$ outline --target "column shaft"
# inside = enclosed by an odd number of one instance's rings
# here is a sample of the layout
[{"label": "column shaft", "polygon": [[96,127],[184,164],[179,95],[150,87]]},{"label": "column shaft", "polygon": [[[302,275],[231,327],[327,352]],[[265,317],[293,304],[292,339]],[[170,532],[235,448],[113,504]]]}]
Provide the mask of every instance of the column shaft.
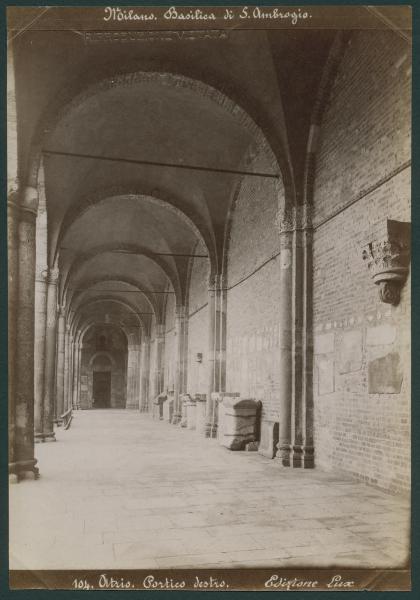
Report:
[{"label": "column shaft", "polygon": [[165,337],[164,324],[156,324],[156,334],[155,338],[156,348],[156,357],[155,380],[155,394],[158,395],[163,392],[164,382],[164,357]]},{"label": "column shaft", "polygon": [[69,361],[68,380],[69,380],[68,384],[67,407],[68,411],[71,407],[72,409],[73,395],[74,370],[74,360],[75,346],[73,336],[69,335]]},{"label": "column shaft", "polygon": [[39,441],[43,441],[44,417],[44,401],[45,379],[45,356],[47,299],[48,285],[47,280],[48,274],[48,270],[46,267],[42,272],[38,273],[35,282],[35,334],[34,357],[34,416],[35,440]]},{"label": "column shaft", "polygon": [[148,337],[144,337],[141,346],[141,362],[140,385],[140,410],[143,412],[149,412],[149,385],[150,363],[150,340]]},{"label": "column shaft", "polygon": [[69,333],[66,329],[64,337],[64,379],[63,383],[64,387],[63,400],[63,413],[67,412],[68,406],[68,400],[69,366]]},{"label": "column shaft", "polygon": [[139,409],[139,363],[140,359],[139,354],[139,346],[136,344],[132,344],[128,346],[127,367],[127,393],[126,408],[133,409]]},{"label": "column shaft", "polygon": [[74,376],[73,380],[72,401],[72,408],[75,409],[77,408],[77,396],[78,390],[79,372],[80,346],[76,341],[74,348],[74,365],[73,372]]},{"label": "column shaft", "polygon": [[186,392],[187,366],[187,346],[188,324],[188,318],[185,305],[176,308],[175,330],[176,328],[176,360],[175,371],[174,394],[174,409],[172,421],[173,424],[178,424],[181,420],[181,395]]},{"label": "column shaft", "polygon": [[[13,471],[12,466],[15,462],[15,389],[16,350],[17,346],[16,332],[17,328],[16,311],[18,299],[18,229],[19,209],[17,203],[17,193],[12,193],[8,200],[8,296],[8,426],[9,471]],[[12,476],[16,478],[16,474]]]},{"label": "column shaft", "polygon": [[38,471],[34,454],[34,317],[35,295],[35,255],[37,192],[34,188],[26,188],[23,198],[18,229],[19,251],[18,292],[16,338],[17,345],[16,352],[16,381],[15,396],[16,400],[15,441],[15,459],[12,469],[19,476],[23,477],[38,476]]},{"label": "column shaft", "polygon": [[292,329],[293,325],[292,302],[292,256],[293,232],[287,231],[280,234],[280,292],[281,296],[279,307],[280,337],[280,372],[279,395],[280,399],[279,414],[279,439],[277,457],[283,466],[290,466],[291,434],[291,413],[292,391]]},{"label": "column shaft", "polygon": [[216,342],[217,338],[216,331],[217,322],[216,313],[216,277],[210,281],[208,296],[209,331],[208,371],[208,381],[206,403],[205,428],[204,433],[205,437],[211,437],[213,426],[215,409],[212,394],[216,389],[217,374],[216,363]]},{"label": "column shaft", "polygon": [[43,437],[44,441],[55,440],[53,424],[55,409],[55,375],[57,344],[57,288],[58,270],[50,270],[48,282],[47,297],[46,322],[45,349],[44,403],[43,416]]},{"label": "column shaft", "polygon": [[64,309],[62,308],[59,315],[58,322],[57,347],[57,358],[56,381],[56,414],[55,412],[56,419],[59,419],[64,412],[64,365],[65,343],[65,322]]}]

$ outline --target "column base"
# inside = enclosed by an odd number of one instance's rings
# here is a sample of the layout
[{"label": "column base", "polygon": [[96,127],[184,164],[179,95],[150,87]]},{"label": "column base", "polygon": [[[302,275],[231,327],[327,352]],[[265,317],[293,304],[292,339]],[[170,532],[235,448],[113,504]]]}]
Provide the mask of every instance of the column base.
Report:
[{"label": "column base", "polygon": [[34,459],[29,459],[31,460],[20,461],[9,463],[9,480],[11,480],[11,483],[16,483],[21,480],[26,479],[39,479],[39,469],[35,466],[38,460]]},{"label": "column base", "polygon": [[291,467],[291,446],[288,444],[277,444],[277,452],[275,458],[279,465],[283,467]]},{"label": "column base", "polygon": [[295,445],[293,447],[292,464],[293,468],[314,468],[314,450],[313,446]]},{"label": "column base", "polygon": [[128,410],[139,410],[139,405],[137,404],[130,404],[128,405],[127,403],[126,408]]},{"label": "column base", "polygon": [[204,437],[212,439],[217,437],[217,424],[210,423],[206,423],[204,429]]},{"label": "column base", "polygon": [[181,419],[182,417],[181,413],[175,413],[172,415],[171,424],[176,425],[177,425],[181,423]]},{"label": "column base", "polygon": [[54,431],[49,433],[36,433],[34,437],[35,444],[36,443],[56,441],[55,435]]}]

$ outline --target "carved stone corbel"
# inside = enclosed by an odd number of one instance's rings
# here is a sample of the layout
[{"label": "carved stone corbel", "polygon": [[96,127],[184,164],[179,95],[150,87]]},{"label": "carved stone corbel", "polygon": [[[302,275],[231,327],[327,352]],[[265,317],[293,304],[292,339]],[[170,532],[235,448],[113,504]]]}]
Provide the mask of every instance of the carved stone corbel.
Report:
[{"label": "carved stone corbel", "polygon": [[382,302],[394,305],[399,305],[401,290],[406,280],[409,271],[410,257],[410,231],[411,223],[387,220],[386,227],[386,233],[383,238],[370,242],[363,251],[363,258],[366,262],[372,278],[375,284],[379,286],[379,295]]}]

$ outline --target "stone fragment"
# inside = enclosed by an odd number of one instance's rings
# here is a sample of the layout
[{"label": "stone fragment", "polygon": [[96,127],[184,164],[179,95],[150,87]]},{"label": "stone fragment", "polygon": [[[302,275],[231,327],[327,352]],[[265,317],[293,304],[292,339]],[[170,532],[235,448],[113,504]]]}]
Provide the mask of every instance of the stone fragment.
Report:
[{"label": "stone fragment", "polygon": [[245,450],[251,452],[258,451],[258,442],[256,441],[246,443]]},{"label": "stone fragment", "polygon": [[368,394],[399,394],[401,391],[403,376],[401,369],[399,353],[393,352],[369,362],[368,365]]},{"label": "stone fragment", "polygon": [[256,436],[257,414],[261,403],[252,399],[224,398],[223,402],[224,408],[224,428],[223,435],[219,438],[219,442],[224,446],[232,450],[243,450],[248,442],[252,442],[256,440]]},{"label": "stone fragment", "polygon": [[279,440],[279,425],[277,422],[264,420],[261,423],[261,437],[258,449],[259,453],[271,459],[275,457],[277,449],[277,444]]},{"label": "stone fragment", "polygon": [[328,394],[334,392],[335,388],[334,377],[334,361],[330,359],[318,359],[317,363],[318,379],[318,395],[323,395]]},{"label": "stone fragment", "polygon": [[360,370],[362,366],[362,334],[361,330],[344,331],[340,346],[339,361],[339,371],[341,374]]},{"label": "stone fragment", "polygon": [[197,434],[203,436],[205,431],[206,421],[206,394],[196,394],[195,397],[196,407],[195,411],[196,417],[196,424],[195,429]]},{"label": "stone fragment", "polygon": [[334,334],[332,331],[331,333],[317,334],[314,337],[314,354],[325,354],[334,352]]},{"label": "stone fragment", "polygon": [[366,334],[366,343],[368,346],[383,345],[388,345],[394,343],[396,338],[396,327],[392,325],[388,324],[384,324],[374,327],[368,327]]}]

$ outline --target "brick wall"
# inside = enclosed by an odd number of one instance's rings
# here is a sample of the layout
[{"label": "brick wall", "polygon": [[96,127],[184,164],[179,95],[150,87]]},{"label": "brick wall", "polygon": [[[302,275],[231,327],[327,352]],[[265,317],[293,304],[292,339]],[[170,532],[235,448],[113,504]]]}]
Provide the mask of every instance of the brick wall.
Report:
[{"label": "brick wall", "polygon": [[[192,396],[196,393],[207,393],[208,383],[208,353],[209,339],[208,288],[209,266],[209,259],[197,258],[193,260],[191,272],[189,292],[188,309],[189,318],[188,327],[188,369],[187,390]],[[206,249],[203,243],[199,243],[195,249],[195,253],[200,254],[206,254]],[[203,355],[201,364],[197,360],[197,355],[199,352]]]},{"label": "brick wall", "polygon": [[[251,397],[261,400],[263,404],[263,419],[278,419],[279,332],[277,309],[280,299],[279,272],[279,258],[274,258],[262,266],[269,258],[277,255],[279,251],[279,236],[276,227],[276,217],[282,192],[278,183],[271,179],[245,178],[239,191],[233,216],[230,237],[228,266],[227,321],[227,384],[226,388],[228,392],[240,392],[242,397]],[[270,169],[268,162],[261,157],[255,164],[256,169]]]},{"label": "brick wall", "polygon": [[315,183],[314,248],[314,417],[316,464],[326,469],[345,472],[376,486],[395,492],[403,492],[409,488],[410,456],[409,445],[410,427],[409,281],[405,286],[399,306],[395,307],[381,302],[362,258],[363,246],[383,234],[386,218],[402,221],[410,221],[410,172],[407,164],[410,158],[410,59],[408,45],[393,32],[358,32],[353,34],[342,61],[323,120]]}]

